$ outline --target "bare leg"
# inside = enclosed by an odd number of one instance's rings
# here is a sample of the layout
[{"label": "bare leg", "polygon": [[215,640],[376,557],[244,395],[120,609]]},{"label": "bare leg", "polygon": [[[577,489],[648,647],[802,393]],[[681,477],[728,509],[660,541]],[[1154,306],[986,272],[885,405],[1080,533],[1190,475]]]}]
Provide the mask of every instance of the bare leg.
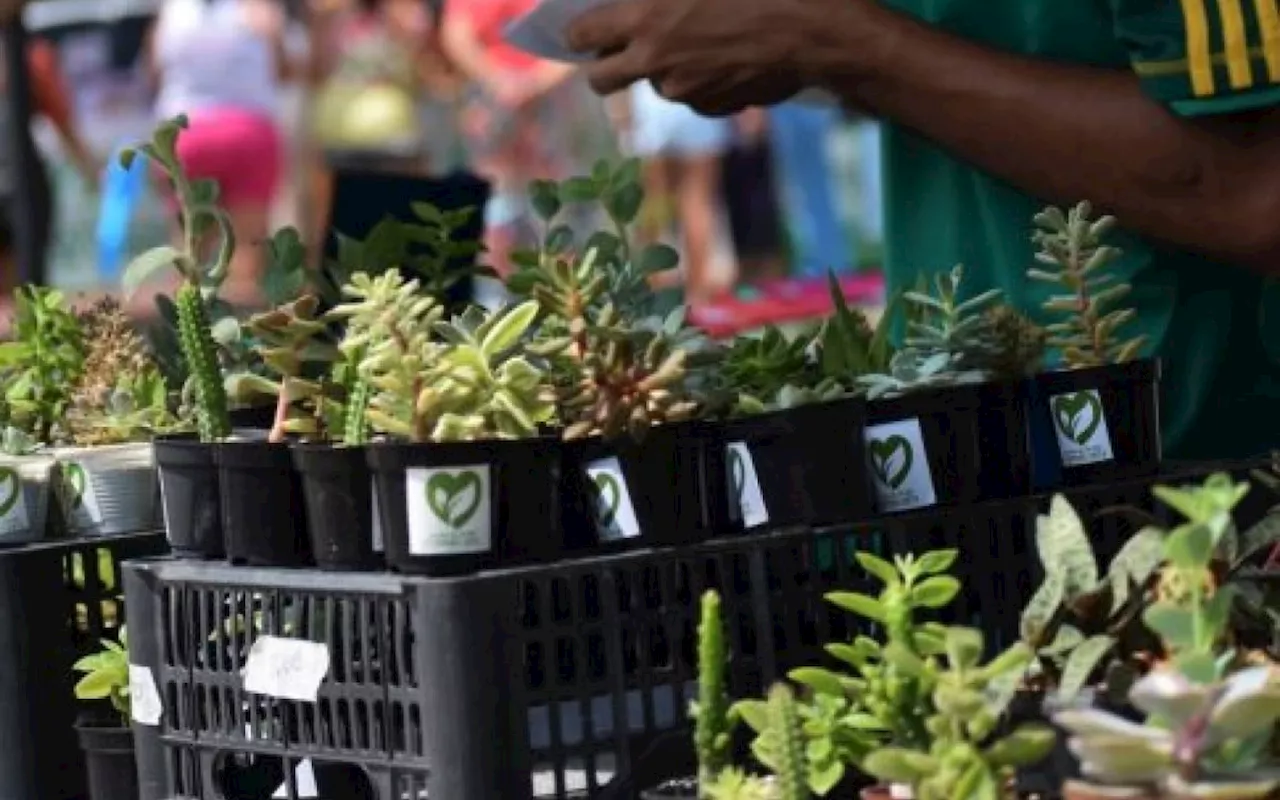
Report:
[{"label": "bare leg", "polygon": [[264,265],[263,261],[264,243],[267,238],[269,229],[269,208],[259,205],[250,205],[231,209],[230,214],[237,245],[228,269],[226,280],[223,287],[222,296],[234,306],[260,306],[264,300],[261,287],[261,281]]},{"label": "bare leg", "polygon": [[676,186],[678,211],[685,252],[685,274],[686,296],[691,303],[708,300],[714,293],[714,286],[709,273],[715,248],[716,213],[720,182],[721,160],[718,155],[701,155],[680,160]]}]

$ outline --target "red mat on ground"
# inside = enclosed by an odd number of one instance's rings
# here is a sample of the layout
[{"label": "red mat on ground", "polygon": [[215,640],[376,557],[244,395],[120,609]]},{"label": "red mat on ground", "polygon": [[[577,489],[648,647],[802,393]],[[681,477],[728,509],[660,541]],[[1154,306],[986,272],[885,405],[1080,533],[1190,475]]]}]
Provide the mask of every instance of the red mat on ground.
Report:
[{"label": "red mat on ground", "polygon": [[[744,331],[770,324],[783,324],[827,315],[833,309],[826,278],[773,280],[742,287],[713,302],[689,307],[690,321],[716,337],[728,337]],[[883,275],[877,271],[866,271],[840,278],[840,286],[849,305],[872,305],[882,303],[884,296]]]}]

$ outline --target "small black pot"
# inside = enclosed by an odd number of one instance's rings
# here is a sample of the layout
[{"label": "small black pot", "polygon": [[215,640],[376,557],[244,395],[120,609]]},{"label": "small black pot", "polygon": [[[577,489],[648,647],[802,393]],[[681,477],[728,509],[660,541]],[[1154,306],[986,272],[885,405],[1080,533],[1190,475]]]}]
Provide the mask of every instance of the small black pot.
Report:
[{"label": "small black pot", "polygon": [[158,470],[164,525],[172,553],[181,558],[216,559],[224,558],[225,550],[221,520],[218,474],[215,456],[215,445],[202,443],[193,435],[158,436],[153,443],[155,461]]},{"label": "small black pot", "polygon": [[688,544],[719,535],[731,534],[742,531],[742,521],[732,509],[727,447],[722,431],[709,423],[698,421],[652,427],[639,442],[623,437],[609,443],[597,437],[565,443],[565,482],[567,533],[572,547],[595,550]]},{"label": "small black pot", "polygon": [[[1051,450],[1057,456],[1056,465],[1048,458],[1049,466],[1060,469],[1058,485],[1073,486],[1097,484],[1152,475],[1158,470],[1161,459],[1158,389],[1161,370],[1159,360],[1146,359],[1085,369],[1047,372],[1037,376],[1032,399],[1032,429],[1037,451]],[[1037,487],[1054,482],[1047,476],[1037,475]],[[1037,459],[1038,466],[1047,459]]]},{"label": "small black pot", "polygon": [[696,777],[686,777],[667,780],[655,787],[640,792],[640,800],[699,800],[699,787]]},{"label": "small black pot", "polygon": [[371,475],[363,448],[313,444],[296,444],[292,449],[293,463],[300,476],[306,511],[312,554],[316,564],[321,570],[348,571],[376,569],[382,562],[381,554],[375,551],[373,530],[374,498]]},{"label": "small black pot", "polygon": [[233,409],[228,413],[232,428],[239,429],[253,429],[268,430],[273,426],[277,410],[274,402],[269,405],[252,406]]},{"label": "small black pot", "polygon": [[[734,420],[725,424],[724,437],[732,452],[728,455],[731,493],[742,499],[745,528],[809,525],[821,527],[864,519],[870,515],[871,506],[863,432],[866,416],[865,402],[857,397],[802,406]],[[755,503],[757,488],[761,502]]]},{"label": "small black pot", "polygon": [[399,572],[436,576],[462,575],[484,569],[545,561],[560,556],[564,550],[561,517],[561,445],[555,437],[425,444],[375,443],[366,448],[367,463],[373,474],[378,508],[383,525],[387,565]]},{"label": "small black pot", "polygon": [[288,444],[251,441],[221,442],[217,447],[223,531],[228,561],[256,566],[299,567],[312,565],[300,479],[293,467],[290,448]]},{"label": "small black pot", "polygon": [[77,724],[76,729],[80,746],[85,755],[89,795],[90,800],[138,800],[139,788],[133,731],[127,727],[101,727]]}]

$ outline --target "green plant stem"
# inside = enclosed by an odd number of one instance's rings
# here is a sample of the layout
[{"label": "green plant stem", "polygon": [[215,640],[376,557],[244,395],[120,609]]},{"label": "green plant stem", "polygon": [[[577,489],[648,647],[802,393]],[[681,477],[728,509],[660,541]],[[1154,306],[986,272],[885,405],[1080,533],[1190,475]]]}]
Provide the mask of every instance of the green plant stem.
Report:
[{"label": "green plant stem", "polygon": [[344,415],[344,425],[343,440],[346,445],[359,445],[366,444],[368,440],[368,426],[365,414],[370,399],[370,387],[366,379],[357,377],[350,389]]},{"label": "green plant stem", "polygon": [[181,348],[195,382],[198,430],[202,441],[212,442],[224,439],[231,434],[227,398],[206,311],[199,287],[189,282],[184,284],[176,291],[175,304],[178,314],[178,331]]}]

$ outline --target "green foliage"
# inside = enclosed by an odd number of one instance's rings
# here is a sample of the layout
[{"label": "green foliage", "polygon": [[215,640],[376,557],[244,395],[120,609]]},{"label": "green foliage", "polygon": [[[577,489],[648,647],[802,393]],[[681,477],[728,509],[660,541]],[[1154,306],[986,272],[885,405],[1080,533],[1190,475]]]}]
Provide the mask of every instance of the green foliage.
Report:
[{"label": "green foliage", "polygon": [[948,352],[939,352],[927,354],[914,350],[902,350],[893,355],[885,372],[871,373],[857,377],[856,385],[865,392],[869,400],[898,396],[911,392],[982,382],[987,376],[984,371],[963,369],[963,359],[961,355]]},{"label": "green foliage", "polygon": [[694,722],[694,742],[698,763],[698,783],[702,794],[708,794],[701,787],[708,786],[728,765],[731,743],[731,727],[729,719],[729,702],[726,684],[726,673],[728,657],[719,595],[710,589],[702,596],[698,632],[698,698],[689,711]]},{"label": "green foliage", "polygon": [[81,374],[85,357],[85,342],[80,320],[67,306],[62,292],[28,284],[15,292],[15,308],[10,341],[0,344],[0,379],[3,383],[3,398],[6,414],[5,425],[15,431],[5,437],[19,450],[30,444],[50,445],[70,405],[75,384]]},{"label": "green foliage", "polygon": [[700,785],[700,790],[708,800],[778,800],[774,786],[764,778],[748,774],[742,770],[732,766],[721,771],[706,786]]},{"label": "green foliage", "polygon": [[196,405],[197,427],[202,442],[214,442],[224,439],[231,434],[228,400],[206,309],[199,288],[189,283],[184,283],[176,292],[175,302],[178,318],[178,335],[185,361],[190,373]]},{"label": "green foliage", "polygon": [[1267,744],[1280,718],[1280,673],[1273,664],[1242,669],[1219,681],[1207,684],[1191,680],[1176,670],[1155,670],[1133,685],[1129,698],[1133,706],[1148,715],[1145,724],[1138,724],[1097,709],[1066,709],[1053,715],[1054,722],[1069,732],[1071,749],[1080,759],[1085,778],[1100,785],[1087,787],[1092,791],[1127,789],[1158,796],[1236,800],[1264,800],[1280,788],[1280,772],[1267,756]]},{"label": "green foliage", "polygon": [[1091,206],[1085,201],[1065,212],[1051,206],[1035,216],[1034,244],[1039,248],[1035,258],[1040,267],[1030,269],[1027,274],[1032,279],[1056,285],[1063,291],[1045,301],[1044,310],[1062,317],[1062,321],[1048,326],[1049,346],[1060,350],[1063,361],[1068,368],[1092,367],[1125,362],[1137,357],[1147,340],[1141,336],[1126,340],[1119,340],[1120,330],[1137,315],[1133,309],[1118,307],[1132,288],[1108,274],[1107,269],[1122,253],[1116,248],[1103,243],[1116,221],[1110,215],[1091,220]]},{"label": "green foliage", "polygon": [[838,398],[844,394],[843,387],[833,379],[824,377],[818,364],[810,355],[813,333],[789,337],[774,326],[769,326],[757,335],[737,336],[724,353],[718,374],[725,388],[735,398],[733,409],[735,414],[754,414]]},{"label": "green foliage", "polygon": [[928,355],[939,353],[950,353],[960,355],[963,366],[976,367],[968,356],[982,345],[983,321],[981,314],[997,302],[1002,293],[997,289],[989,290],[971,298],[960,300],[964,269],[962,265],[956,265],[950,272],[935,274],[932,291],[908,291],[903,296],[904,301],[917,311],[909,322],[903,347]]},{"label": "green foliage", "polygon": [[829,290],[833,304],[833,313],[823,324],[814,339],[823,376],[840,382],[851,389],[859,376],[887,371],[894,351],[890,336],[893,321],[902,309],[902,294],[895,296],[887,305],[877,325],[873,330],[863,311],[849,307],[834,273],[828,275]]},{"label": "green foliage", "polygon": [[121,626],[118,635],[119,642],[102,639],[103,650],[80,658],[73,666],[74,671],[83,674],[74,687],[75,696],[79,699],[89,701],[107,699],[122,718],[123,724],[128,725],[130,720],[129,664],[127,650],[127,632],[125,626]]},{"label": "green foliage", "polygon": [[998,381],[1016,381],[1035,375],[1041,368],[1048,338],[1046,330],[1009,305],[998,304],[983,311],[980,318],[981,329],[970,345],[967,354],[972,364],[985,371]]},{"label": "green foliage", "polygon": [[1022,643],[1014,646],[985,665],[979,664],[984,645],[981,633],[969,628],[951,627],[944,634],[945,668],[939,656],[921,657],[890,644],[885,656],[903,673],[933,687],[928,705],[926,745],[913,747],[896,745],[879,748],[866,757],[862,765],[869,774],[885,782],[911,785],[917,800],[996,800],[1007,796],[1007,786],[1016,768],[1033,765],[1044,758],[1054,746],[1053,729],[1042,725],[1022,725],[1001,737],[993,737],[1002,709],[991,705],[987,695],[993,679],[1023,670],[1033,655]]}]

